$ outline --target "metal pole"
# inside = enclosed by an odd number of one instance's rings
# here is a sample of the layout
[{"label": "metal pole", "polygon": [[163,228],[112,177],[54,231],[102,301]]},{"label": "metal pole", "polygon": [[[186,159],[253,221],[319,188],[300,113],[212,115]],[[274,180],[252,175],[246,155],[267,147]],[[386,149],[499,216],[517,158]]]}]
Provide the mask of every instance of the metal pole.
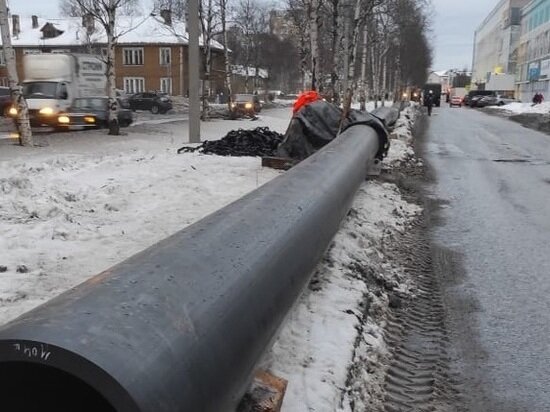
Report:
[{"label": "metal pole", "polygon": [[198,143],[201,141],[200,136],[200,118],[199,79],[199,6],[199,0],[188,0],[189,16],[187,21],[189,37],[188,53],[189,75],[189,142],[194,143]]},{"label": "metal pole", "polygon": [[361,124],[349,128],[325,147],[284,174],[246,196],[11,322],[0,329],[0,394],[3,410],[53,410],[138,412],[223,412],[235,410],[263,353],[303,289],[350,208],[354,197],[379,149],[382,136],[369,126]]}]

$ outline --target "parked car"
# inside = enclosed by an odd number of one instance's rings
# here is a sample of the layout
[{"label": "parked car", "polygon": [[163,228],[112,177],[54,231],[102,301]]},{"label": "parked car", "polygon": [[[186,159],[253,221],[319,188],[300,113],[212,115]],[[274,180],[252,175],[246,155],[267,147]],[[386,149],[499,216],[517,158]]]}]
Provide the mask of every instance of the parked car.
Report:
[{"label": "parked car", "polygon": [[476,106],[472,106],[472,99],[476,96],[480,96],[476,101],[474,104],[477,104],[477,102],[481,97],[486,96],[494,95],[497,94],[493,91],[487,90],[473,90],[468,92],[468,93],[464,98],[462,103],[466,106],[474,107]]},{"label": "parked car", "polygon": [[456,106],[461,107],[462,105],[462,98],[459,96],[454,96],[452,97],[451,98],[449,104],[450,107]]},{"label": "parked car", "polygon": [[502,106],[517,101],[516,99],[499,95],[495,95],[497,96],[487,96],[482,99],[478,102],[478,106],[480,107],[491,106]]},{"label": "parked car", "polygon": [[469,106],[472,107],[479,107],[478,105],[479,101],[485,97],[487,96],[481,95],[474,95],[470,100],[469,102]]},{"label": "parked car", "polygon": [[149,110],[152,114],[165,113],[173,108],[172,102],[168,95],[164,93],[154,92],[144,92],[132,95],[128,98],[128,102],[130,106],[131,110]]},{"label": "parked car", "polygon": [[484,96],[477,101],[476,106],[477,107],[483,107],[496,105],[496,96]]},{"label": "parked car", "polygon": [[[67,125],[71,126],[78,125],[101,127],[108,127],[109,103],[108,97],[104,96],[98,97],[76,98],[66,116],[68,116],[70,121]],[[119,98],[118,101],[119,106],[118,111],[118,122],[121,127],[128,127],[133,121],[132,112],[124,101]],[[82,116],[82,115],[93,116],[96,122],[92,122],[87,118]]]},{"label": "parked car", "polygon": [[246,115],[253,116],[261,111],[261,105],[260,100],[258,95],[246,94],[238,94],[233,97],[231,104],[231,114],[236,116],[237,115]]},{"label": "parked car", "polygon": [[12,105],[11,93],[9,87],[0,87],[0,115],[6,116],[8,112]]}]

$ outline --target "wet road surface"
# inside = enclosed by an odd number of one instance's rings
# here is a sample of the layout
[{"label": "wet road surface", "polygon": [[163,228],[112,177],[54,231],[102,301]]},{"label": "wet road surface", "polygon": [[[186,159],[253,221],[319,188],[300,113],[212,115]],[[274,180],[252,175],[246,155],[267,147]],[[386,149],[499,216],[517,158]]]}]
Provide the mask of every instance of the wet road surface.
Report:
[{"label": "wet road surface", "polygon": [[454,368],[462,374],[461,388],[465,401],[459,410],[478,411],[550,411],[550,136],[527,129],[511,121],[470,109],[440,107],[428,119],[421,154],[427,161],[435,179],[429,194],[439,205],[440,220],[433,230],[433,237],[439,251],[436,255],[444,286],[444,298],[448,309],[447,322],[454,350],[452,357]]}]

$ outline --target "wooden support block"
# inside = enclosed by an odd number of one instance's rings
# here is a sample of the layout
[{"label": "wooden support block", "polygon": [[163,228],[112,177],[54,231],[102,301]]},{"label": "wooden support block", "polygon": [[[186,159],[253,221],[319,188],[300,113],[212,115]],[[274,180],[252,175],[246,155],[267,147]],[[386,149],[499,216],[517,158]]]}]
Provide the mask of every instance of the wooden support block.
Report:
[{"label": "wooden support block", "polygon": [[262,158],[262,167],[269,167],[275,169],[284,170],[288,170],[293,166],[298,163],[298,161],[290,158],[275,157],[267,156]]},{"label": "wooden support block", "polygon": [[275,376],[265,371],[258,371],[255,376],[250,387],[237,408],[237,412],[280,412],[282,406],[283,400],[287,385],[287,380]]}]

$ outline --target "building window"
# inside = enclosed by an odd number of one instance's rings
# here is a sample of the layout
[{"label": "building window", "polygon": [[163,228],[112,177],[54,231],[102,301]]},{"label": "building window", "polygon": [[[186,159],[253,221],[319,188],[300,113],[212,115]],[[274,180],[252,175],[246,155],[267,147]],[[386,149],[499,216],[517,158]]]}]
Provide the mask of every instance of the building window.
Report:
[{"label": "building window", "polygon": [[144,65],[144,52],[143,48],[123,48],[123,65]]},{"label": "building window", "polygon": [[7,87],[9,87],[9,81],[7,77],[0,77],[0,86]]},{"label": "building window", "polygon": [[0,50],[0,66],[4,66],[6,65],[6,61],[4,51],[2,50]]},{"label": "building window", "polygon": [[163,47],[159,49],[160,55],[160,65],[170,65],[171,63],[171,48]]},{"label": "building window", "polygon": [[160,90],[165,93],[172,94],[172,78],[168,77],[162,77],[160,80]]},{"label": "building window", "polygon": [[144,91],[145,87],[144,86],[144,78],[142,77],[124,77],[124,91],[129,94],[139,93]]},{"label": "building window", "polygon": [[52,49],[51,52],[53,54],[62,54],[71,53],[71,50],[69,49]]}]

